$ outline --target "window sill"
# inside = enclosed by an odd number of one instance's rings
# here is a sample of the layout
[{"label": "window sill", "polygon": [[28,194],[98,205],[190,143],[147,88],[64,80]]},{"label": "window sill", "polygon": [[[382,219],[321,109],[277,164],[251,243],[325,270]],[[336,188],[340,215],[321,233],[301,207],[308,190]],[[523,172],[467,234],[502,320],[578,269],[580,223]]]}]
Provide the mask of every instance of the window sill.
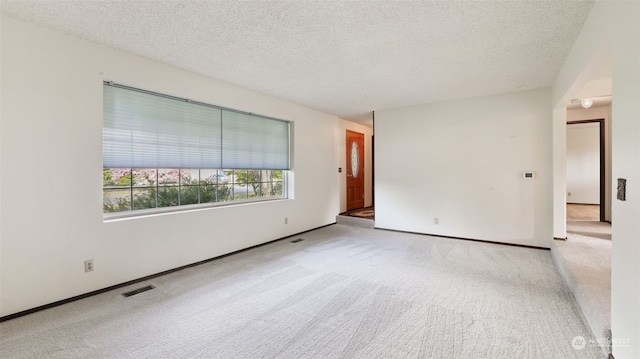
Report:
[{"label": "window sill", "polygon": [[207,204],[199,204],[179,206],[149,209],[103,214],[103,223],[118,222],[128,220],[146,218],[169,215],[203,211],[228,207],[243,206],[284,201],[290,200],[287,198],[268,198],[266,199],[239,201],[219,203]]}]

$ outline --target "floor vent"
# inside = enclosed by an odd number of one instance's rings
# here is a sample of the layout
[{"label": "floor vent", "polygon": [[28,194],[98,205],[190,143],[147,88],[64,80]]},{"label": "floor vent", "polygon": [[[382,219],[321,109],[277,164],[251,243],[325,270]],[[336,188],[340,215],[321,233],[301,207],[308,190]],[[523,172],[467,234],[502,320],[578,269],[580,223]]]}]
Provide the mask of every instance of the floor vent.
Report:
[{"label": "floor vent", "polygon": [[147,285],[149,286],[142,287],[128,292],[122,293],[122,296],[127,297],[128,297],[144,292],[154,289],[155,287],[151,285]]},{"label": "floor vent", "polygon": [[305,239],[299,238],[298,239],[292,240],[291,243],[297,243],[302,241]]}]

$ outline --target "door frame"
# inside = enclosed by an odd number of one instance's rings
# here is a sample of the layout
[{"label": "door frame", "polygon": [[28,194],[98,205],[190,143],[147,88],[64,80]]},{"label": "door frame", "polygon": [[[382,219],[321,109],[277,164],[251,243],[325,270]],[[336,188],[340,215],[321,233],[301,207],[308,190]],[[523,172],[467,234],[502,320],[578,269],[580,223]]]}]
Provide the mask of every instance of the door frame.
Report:
[{"label": "door frame", "polygon": [[[366,137],[364,133],[360,132],[354,130],[346,129],[345,136],[345,144],[346,168],[345,195],[345,207],[347,212],[353,210],[361,208],[365,208],[366,186],[366,169],[365,162],[366,154],[365,156],[366,147],[365,145],[366,141]],[[358,207],[349,209],[349,174],[351,170],[349,167],[350,161],[349,134],[352,133],[362,138],[362,147],[359,154],[361,158],[359,169],[361,173],[363,193],[362,196],[362,207]]]},{"label": "door frame", "polygon": [[[599,196],[600,200],[599,209],[599,222],[605,222],[606,195],[605,197],[606,190],[605,186],[606,178],[606,144],[605,123],[605,119],[591,119],[587,120],[567,121],[567,126],[575,124],[594,123],[599,123],[599,154],[600,158],[599,169]],[[565,192],[566,194],[566,187]]]}]

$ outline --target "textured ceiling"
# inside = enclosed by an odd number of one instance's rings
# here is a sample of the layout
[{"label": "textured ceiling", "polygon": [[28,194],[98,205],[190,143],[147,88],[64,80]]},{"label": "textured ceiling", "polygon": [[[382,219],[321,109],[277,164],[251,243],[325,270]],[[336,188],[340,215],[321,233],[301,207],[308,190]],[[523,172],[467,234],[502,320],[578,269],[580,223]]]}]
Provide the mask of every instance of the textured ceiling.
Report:
[{"label": "textured ceiling", "polygon": [[3,1],[0,6],[5,14],[181,68],[311,107],[349,120],[370,122],[371,111],[383,109],[551,86],[570,50],[594,2],[557,0],[545,1],[326,1],[134,1],[130,0],[98,1]]}]

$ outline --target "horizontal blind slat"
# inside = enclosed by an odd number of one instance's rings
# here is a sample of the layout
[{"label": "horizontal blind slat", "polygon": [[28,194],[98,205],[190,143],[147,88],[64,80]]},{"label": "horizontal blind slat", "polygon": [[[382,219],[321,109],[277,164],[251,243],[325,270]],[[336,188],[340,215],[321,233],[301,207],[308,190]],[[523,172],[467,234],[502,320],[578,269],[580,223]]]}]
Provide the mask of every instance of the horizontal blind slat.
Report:
[{"label": "horizontal blind slat", "polygon": [[224,168],[273,169],[289,170],[289,122],[265,119],[235,112],[222,110],[223,138],[222,156]]},{"label": "horizontal blind slat", "polygon": [[104,84],[103,136],[103,168],[180,168],[277,169],[288,170],[290,166],[290,122],[257,116],[153,94],[145,91]]}]

